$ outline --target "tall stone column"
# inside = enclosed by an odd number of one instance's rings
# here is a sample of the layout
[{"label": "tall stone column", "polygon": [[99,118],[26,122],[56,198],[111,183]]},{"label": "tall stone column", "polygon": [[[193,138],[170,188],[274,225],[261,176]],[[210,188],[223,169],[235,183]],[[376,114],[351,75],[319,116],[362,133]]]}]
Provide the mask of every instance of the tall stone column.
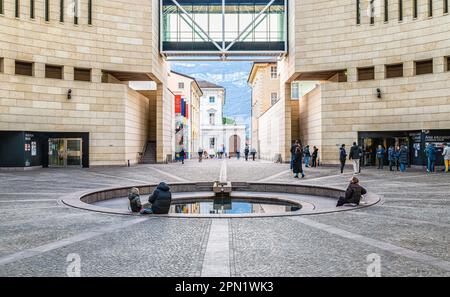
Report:
[{"label": "tall stone column", "polygon": [[156,99],[156,139],[157,143],[156,154],[157,163],[164,163],[168,161],[167,158],[170,154],[174,160],[174,128],[175,130],[174,121],[174,99],[170,92],[167,89],[166,85],[157,82]]}]

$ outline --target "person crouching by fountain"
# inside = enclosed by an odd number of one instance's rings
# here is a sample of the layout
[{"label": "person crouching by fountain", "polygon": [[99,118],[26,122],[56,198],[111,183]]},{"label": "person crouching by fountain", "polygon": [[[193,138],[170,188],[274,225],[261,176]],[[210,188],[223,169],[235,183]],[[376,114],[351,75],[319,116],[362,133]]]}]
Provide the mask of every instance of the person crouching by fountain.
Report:
[{"label": "person crouching by fountain", "polygon": [[130,190],[130,192],[128,196],[131,211],[134,213],[140,212],[142,208],[142,205],[140,200],[139,189],[134,187]]},{"label": "person crouching by fountain", "polygon": [[297,146],[294,156],[293,165],[294,178],[299,178],[298,174],[301,173],[303,179],[305,176],[302,166],[302,157],[303,153],[301,147],[299,146]]},{"label": "person crouching by fountain", "polygon": [[345,197],[340,197],[337,203],[336,207],[339,207],[344,205],[345,204],[354,204],[359,205],[361,200],[362,196],[363,195],[367,193],[366,189],[359,185],[359,181],[357,177],[352,177],[352,178],[348,187],[345,193]]},{"label": "person crouching by fountain", "polygon": [[140,213],[143,214],[167,214],[170,208],[172,197],[169,186],[165,182],[161,182],[157,187],[149,198],[149,204],[144,206]]}]

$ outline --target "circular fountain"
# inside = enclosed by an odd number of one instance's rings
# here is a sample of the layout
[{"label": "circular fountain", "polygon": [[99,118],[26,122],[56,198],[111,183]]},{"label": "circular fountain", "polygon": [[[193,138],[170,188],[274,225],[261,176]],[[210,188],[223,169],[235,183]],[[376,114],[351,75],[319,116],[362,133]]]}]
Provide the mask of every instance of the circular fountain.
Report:
[{"label": "circular fountain", "polygon": [[[336,208],[336,202],[339,197],[344,195],[344,190],[336,188],[309,185],[249,182],[198,182],[196,183],[173,183],[169,184],[172,194],[172,204],[169,214],[156,216],[169,217],[214,218],[265,217],[309,215],[352,210],[370,206],[380,202],[380,197],[372,193],[366,194],[360,206],[347,206]],[[140,215],[131,213],[128,207],[128,201],[127,197],[131,186],[130,187],[110,188],[75,193],[63,198],[62,202],[66,205],[82,209],[104,213],[126,215]],[[133,186],[139,189],[142,203],[146,202],[147,198],[158,184]]]}]

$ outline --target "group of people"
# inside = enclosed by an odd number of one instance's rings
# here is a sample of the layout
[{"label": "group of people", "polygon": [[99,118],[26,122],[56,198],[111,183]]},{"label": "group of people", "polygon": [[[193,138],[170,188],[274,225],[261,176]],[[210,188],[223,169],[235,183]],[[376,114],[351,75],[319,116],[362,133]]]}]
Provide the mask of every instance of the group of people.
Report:
[{"label": "group of people", "polygon": [[309,144],[303,147],[299,140],[296,140],[291,147],[290,152],[291,154],[290,169],[293,170],[294,178],[299,178],[299,173],[303,179],[305,176],[303,169],[303,163],[307,167],[317,167],[319,164],[318,157],[319,153],[319,149],[314,145],[313,148],[312,153]]},{"label": "group of people", "polygon": [[128,197],[129,201],[129,206],[130,210],[134,213],[147,214],[166,214],[169,212],[171,203],[172,197],[169,186],[165,182],[161,182],[149,197],[148,199],[148,203],[142,204],[140,197],[139,189],[135,187],[131,189]]},{"label": "group of people", "polygon": [[[425,153],[427,160],[427,171],[428,173],[435,172],[435,165],[437,156],[437,152],[435,144],[431,143],[426,147],[425,152]],[[450,168],[450,143],[445,143],[443,146],[442,156],[444,158],[445,172],[448,173]]]},{"label": "group of people", "polygon": [[[220,159],[221,159],[225,156],[226,158],[227,156],[231,158],[231,156],[224,153],[222,149],[216,154],[210,154],[205,150],[202,149],[204,148],[199,147],[198,152],[198,162],[202,162],[203,159],[212,158],[216,157]],[[257,152],[255,148],[251,148],[247,145],[246,144],[244,151],[245,160],[248,161],[249,157],[250,156],[251,156],[253,161],[255,161]],[[239,148],[237,148],[236,151],[236,158],[239,160],[241,156],[241,153]]]}]

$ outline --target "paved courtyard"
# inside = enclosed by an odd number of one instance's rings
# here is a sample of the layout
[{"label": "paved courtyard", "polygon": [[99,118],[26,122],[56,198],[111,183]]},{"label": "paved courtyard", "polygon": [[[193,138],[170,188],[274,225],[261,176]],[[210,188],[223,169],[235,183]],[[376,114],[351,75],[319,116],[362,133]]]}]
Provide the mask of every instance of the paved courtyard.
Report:
[{"label": "paved courtyard", "polygon": [[[218,179],[222,164],[221,160],[207,160],[202,163],[187,161],[185,165],[178,164],[160,165],[141,165],[129,168],[109,167],[83,169],[42,169],[37,171],[17,172],[0,171],[0,276],[66,276],[74,255],[81,260],[81,276],[345,276],[365,276],[379,258],[382,276],[450,276],[450,189],[450,174],[426,174],[416,169],[403,173],[366,169],[360,176],[361,184],[370,191],[382,196],[382,202],[372,207],[346,212],[298,217],[213,219],[142,217],[105,214],[72,208],[62,204],[60,200],[66,195],[91,189],[160,182],[213,181]],[[227,164],[227,178],[232,181],[258,181],[282,183],[298,183],[345,188],[351,173],[350,169],[343,175],[338,174],[338,168],[324,167],[306,170],[307,177],[303,180],[293,179],[286,164],[229,160]]]}]

